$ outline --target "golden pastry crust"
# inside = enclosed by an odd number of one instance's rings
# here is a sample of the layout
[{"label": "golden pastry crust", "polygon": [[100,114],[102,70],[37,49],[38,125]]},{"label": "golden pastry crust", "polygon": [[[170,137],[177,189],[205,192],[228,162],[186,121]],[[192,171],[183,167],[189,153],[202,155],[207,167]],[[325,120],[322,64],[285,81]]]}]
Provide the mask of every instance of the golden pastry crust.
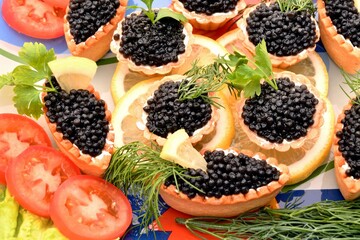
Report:
[{"label": "golden pastry crust", "polygon": [[321,39],[324,46],[328,54],[335,63],[341,68],[348,73],[353,74],[360,70],[360,50],[358,47],[354,47],[352,43],[337,32],[336,28],[333,24],[331,19],[326,14],[325,4],[323,0],[317,1],[319,21],[319,26],[321,34]]},{"label": "golden pastry crust", "polygon": [[[286,56],[278,56],[271,54],[269,54],[273,67],[284,69],[297,63],[307,58],[309,53],[310,52],[315,51],[316,46],[314,46],[303,50],[303,51],[296,55]],[[243,42],[243,46],[255,56],[255,46],[250,40],[246,29],[247,25],[246,20],[251,12],[255,10],[260,3],[245,10],[243,16],[237,23],[239,29],[238,34],[239,39]],[[316,43],[320,38],[320,31],[316,21],[312,16],[312,20],[316,26]],[[267,5],[271,5],[271,2],[268,2]]]},{"label": "golden pastry crust", "polygon": [[223,196],[218,199],[214,197],[203,197],[198,195],[191,199],[186,195],[178,191],[174,185],[170,185],[169,187],[162,185],[160,189],[160,194],[164,201],[171,207],[181,212],[194,216],[204,216],[227,217],[233,217],[245,212],[262,207],[271,202],[271,201],[280,191],[289,179],[289,172],[287,166],[282,164],[279,164],[275,158],[266,158],[266,156],[261,153],[257,153],[253,154],[251,151],[243,150],[240,153],[266,161],[269,164],[277,168],[280,172],[280,176],[278,181],[273,181],[268,184],[257,189],[250,189],[248,193],[244,194],[239,194],[227,196]]},{"label": "golden pastry crust", "polygon": [[[96,176],[102,176],[109,164],[111,159],[111,155],[114,151],[114,133],[111,124],[109,124],[110,131],[107,135],[106,143],[100,155],[93,157],[87,154],[83,154],[77,146],[72,143],[68,140],[63,138],[63,133],[57,132],[55,123],[51,123],[47,117],[46,118],[47,108],[43,107],[45,119],[57,145],[60,151],[69,157],[80,169],[83,173]],[[98,92],[93,89],[95,88],[91,85],[86,89],[90,92],[94,94],[97,99],[100,99],[100,96]],[[107,109],[107,105],[105,105],[106,112],[106,120],[110,122],[111,118],[111,112]],[[42,100],[46,96],[46,92],[42,94]]]},{"label": "golden pastry crust", "polygon": [[[194,144],[202,140],[203,136],[209,134],[213,131],[215,130],[216,124],[220,116],[219,115],[218,110],[216,107],[212,106],[212,111],[211,118],[207,123],[206,125],[201,128],[196,130],[192,136],[190,138],[191,143]],[[142,118],[137,123],[138,126],[143,126],[144,128],[144,137],[147,139],[156,141],[160,146],[163,146],[166,140],[166,138],[161,137],[149,131],[150,130],[146,127],[146,119],[147,115],[143,110]],[[163,83],[169,81],[180,81],[186,78],[185,76],[181,75],[169,75],[171,76],[167,76],[162,79],[158,81],[151,87],[150,87],[148,92],[149,94],[148,98],[151,97],[153,92]]]},{"label": "golden pastry crust", "polygon": [[120,4],[119,8],[117,9],[116,14],[108,23],[100,28],[95,34],[90,37],[84,42],[76,44],[72,35],[70,32],[70,27],[69,23],[66,18],[70,7],[67,8],[66,13],[64,17],[64,30],[66,42],[69,50],[72,55],[81,57],[85,57],[96,61],[103,57],[110,49],[110,43],[112,39],[113,34],[116,28],[118,23],[122,20],[125,14],[128,0],[119,0]]},{"label": "golden pastry crust", "polygon": [[226,13],[218,13],[211,15],[202,14],[187,10],[184,6],[183,3],[178,0],[172,0],[172,5],[171,5],[174,10],[175,11],[183,14],[188,20],[194,28],[199,29],[206,30],[208,31],[215,30],[223,26],[229,20],[237,16],[240,11],[246,8],[246,4],[244,0],[239,0],[234,10],[230,11]]},{"label": "golden pastry crust", "polygon": [[342,155],[343,154],[339,151],[339,147],[338,143],[340,139],[336,136],[336,132],[343,130],[343,125],[341,122],[345,116],[345,111],[350,109],[352,106],[351,100],[345,107],[344,105],[343,111],[338,115],[337,122],[335,126],[335,133],[333,150],[334,152],[334,166],[335,174],[337,183],[341,192],[343,196],[346,200],[353,200],[360,197],[360,179],[355,179],[352,177],[350,177],[345,173],[348,166],[345,159]]},{"label": "golden pastry crust", "polygon": [[242,97],[239,102],[237,107],[238,111],[238,116],[240,117],[240,121],[239,121],[243,131],[244,131],[250,140],[259,146],[264,149],[274,149],[283,152],[287,151],[291,148],[295,149],[300,148],[306,143],[306,141],[314,139],[318,137],[320,133],[320,129],[324,121],[323,114],[326,110],[326,105],[324,101],[320,95],[317,89],[311,85],[309,80],[305,76],[293,73],[293,72],[284,71],[279,73],[275,73],[275,78],[287,77],[294,82],[300,84],[305,84],[310,92],[317,98],[319,102],[316,106],[316,111],[313,117],[314,124],[308,128],[307,136],[288,142],[284,141],[283,143],[273,143],[259,136],[254,132],[246,125],[241,117],[243,110],[245,104],[246,98]]},{"label": "golden pastry crust", "polygon": [[[121,41],[122,29],[122,22],[126,20],[124,18],[118,25],[117,29],[114,32],[114,34],[119,34],[120,36],[119,40],[112,40],[110,46],[112,52],[116,54],[118,61],[127,64],[130,70],[137,72],[141,72],[146,75],[150,75],[159,74],[164,75],[170,72],[172,69],[180,67],[185,63],[187,59],[191,54],[192,50],[191,46],[194,40],[192,32],[193,29],[190,23],[184,23],[184,28],[183,32],[186,36],[184,40],[185,46],[185,52],[179,55],[178,56],[178,62],[171,62],[164,65],[158,67],[154,66],[146,65],[137,65],[129,58],[125,58],[119,51],[119,46]],[[140,14],[139,10],[137,13],[135,14]]]}]

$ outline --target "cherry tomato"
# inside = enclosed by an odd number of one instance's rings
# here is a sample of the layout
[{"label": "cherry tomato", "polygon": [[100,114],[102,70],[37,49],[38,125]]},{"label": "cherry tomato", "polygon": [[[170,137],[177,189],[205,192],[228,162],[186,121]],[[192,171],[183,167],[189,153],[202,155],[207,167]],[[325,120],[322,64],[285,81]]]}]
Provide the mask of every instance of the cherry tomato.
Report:
[{"label": "cherry tomato", "polygon": [[2,11],[3,17],[7,24],[12,28],[17,31],[21,33],[35,38],[48,39],[56,38],[64,35],[63,25],[64,21],[65,10],[61,8],[55,8],[39,0],[3,0]]},{"label": "cherry tomato", "polygon": [[43,128],[37,123],[33,120],[27,117],[21,115],[4,113],[5,114],[0,114],[0,183],[5,183],[5,172],[7,165],[8,161],[16,157],[27,148],[32,145],[40,145],[51,146],[51,142],[48,136]]},{"label": "cherry tomato", "polygon": [[65,9],[66,9],[67,5],[68,7],[69,1],[70,0],[42,0],[46,3],[51,6],[60,8]]},{"label": "cherry tomato", "polygon": [[51,218],[55,225],[64,236],[74,240],[81,239],[94,240],[103,239],[101,240],[113,239],[122,236],[130,224],[132,217],[132,212],[130,204],[127,198],[118,188],[102,179],[94,176],[84,175],[79,175],[70,178],[61,185],[55,193],[50,208]]},{"label": "cherry tomato", "polygon": [[6,172],[6,179],[8,188],[10,192],[19,203],[23,207],[31,212],[40,216],[46,217],[50,217],[50,203],[53,197],[54,193],[65,180],[72,176],[81,174],[79,168],[67,157],[62,153],[50,147],[40,146],[31,146],[14,159],[9,162]]}]

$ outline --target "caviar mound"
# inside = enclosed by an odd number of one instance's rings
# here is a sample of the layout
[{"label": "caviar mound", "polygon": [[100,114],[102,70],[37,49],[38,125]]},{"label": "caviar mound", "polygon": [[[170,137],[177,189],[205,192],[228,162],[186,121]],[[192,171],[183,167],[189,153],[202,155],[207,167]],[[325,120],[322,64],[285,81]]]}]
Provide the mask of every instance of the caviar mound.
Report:
[{"label": "caviar mound", "polygon": [[[117,28],[114,33],[110,46],[112,52],[116,54],[118,60],[128,65],[129,69],[136,72],[140,72],[147,75],[162,74],[168,74],[173,68],[178,68],[186,62],[191,53],[192,48],[191,47],[193,41],[192,28],[191,24],[187,23],[181,23],[176,20],[169,18],[164,18],[153,24],[143,12],[135,12],[126,17],[119,23]],[[180,24],[183,27],[180,36],[183,37],[181,46],[175,39],[164,39],[167,37],[173,38],[174,36],[178,36],[175,32],[174,23]],[[166,28],[168,27],[172,28],[169,30]],[[146,50],[147,54],[143,54]],[[166,52],[168,55],[164,55]]]},{"label": "caviar mound", "polygon": [[[227,52],[224,48],[215,41],[209,38],[199,35],[193,35],[194,40],[191,46],[192,50],[190,56],[186,59],[185,63],[178,68],[173,69],[168,75],[177,74],[183,74],[190,69],[194,61],[198,61],[199,66],[211,63],[213,59],[220,55],[221,56],[225,55]],[[111,84],[111,91],[112,97],[115,103],[133,86],[141,81],[145,81],[151,79],[157,80],[161,79],[161,75],[150,76],[142,74],[138,72],[131,71],[128,66],[125,62],[119,62],[114,73]]]},{"label": "caviar mound", "polygon": [[[215,30],[223,26],[229,20],[237,16],[240,11],[246,8],[246,3],[242,0],[238,0],[234,8],[225,12],[215,12],[213,11],[208,13],[206,12],[198,12],[194,10],[190,10],[185,7],[183,1],[177,0],[172,0],[172,7],[175,11],[183,14],[188,20],[194,28],[198,29],[207,30],[207,31],[211,30]],[[214,6],[217,11],[220,8]],[[197,1],[192,1],[195,2]]]},{"label": "caviar mound", "polygon": [[[342,151],[340,151],[341,146],[340,146],[339,142],[342,138],[339,135],[344,128],[344,123],[346,116],[346,112],[350,112],[353,107],[353,103],[349,102],[345,107],[344,105],[343,111],[338,115],[337,122],[335,126],[335,133],[333,151],[334,149],[334,167],[336,179],[338,185],[343,197],[347,200],[353,200],[360,197],[360,179],[352,176],[348,174],[350,167],[345,158]],[[353,161],[359,161],[355,157]],[[348,149],[355,151],[355,146],[354,149]]]},{"label": "caviar mound", "polygon": [[[315,24],[315,34],[314,38],[313,45],[310,44],[300,52],[293,54],[294,53],[284,55],[284,53],[277,52],[277,54],[273,53],[272,49],[268,46],[269,42],[267,38],[265,37],[267,43],[269,55],[272,63],[273,67],[281,68],[283,69],[287,67],[291,66],[307,58],[309,52],[315,51],[315,44],[320,38],[320,32],[316,20],[311,16],[311,21],[314,26]],[[244,11],[243,17],[237,22],[237,25],[240,30],[238,33],[238,37],[240,41],[242,41],[245,48],[255,56],[255,45],[250,39],[248,28],[248,24],[247,20],[254,14],[258,7],[265,6],[265,3],[260,3],[252,7],[248,8]],[[259,26],[251,29],[262,29],[266,35],[265,29]],[[268,7],[275,3],[270,3],[266,3]],[[307,32],[307,30],[302,29],[303,33]],[[280,32],[276,32],[277,35]],[[278,28],[277,29],[282,30]]]},{"label": "caviar mound", "polygon": [[[256,144],[249,139],[247,134],[242,129],[240,125],[240,118],[235,118],[235,128],[237,129],[232,145],[242,149],[248,149],[254,152],[261,152],[267,156],[276,158],[279,162],[288,166],[290,174],[290,180],[286,183],[289,185],[298,183],[304,180],[312,174],[314,170],[318,168],[321,164],[327,160],[331,150],[333,142],[335,119],[334,110],[331,103],[327,98],[323,98],[326,108],[323,116],[324,122],[320,129],[320,133],[318,137],[306,141],[304,145],[300,148],[295,149],[291,148],[288,151],[282,152],[272,149],[267,150]],[[232,106],[233,111],[236,111],[235,106]]]},{"label": "caviar mound", "polygon": [[327,14],[324,1],[322,0],[317,1],[319,21],[319,26],[321,34],[321,39],[324,46],[328,54],[335,63],[346,72],[353,74],[360,70],[360,51],[359,47],[354,46],[352,42],[347,39],[345,39],[343,35],[339,34],[331,19]]},{"label": "caviar mound", "polygon": [[[42,94],[42,99],[44,103],[43,112],[44,110],[45,119],[57,145],[61,151],[67,155],[81,170],[83,173],[96,176],[100,176],[104,173],[108,166],[110,162],[111,156],[114,150],[114,133],[112,127],[109,123],[111,119],[111,112],[107,108],[106,102],[104,106],[105,112],[104,111],[105,116],[104,117],[108,124],[103,128],[108,129],[103,147],[98,151],[86,153],[85,154],[86,150],[82,150],[74,143],[64,136],[64,134],[69,134],[68,132],[64,133],[58,131],[59,125],[51,119],[50,120],[51,116],[49,117],[47,105],[46,101],[47,94]],[[82,91],[88,91],[90,95],[93,94],[95,98],[99,100],[100,96],[98,92],[94,90],[94,88],[91,84],[87,89]],[[73,124],[77,124],[74,119]],[[91,132],[91,129],[87,129],[87,131]],[[96,141],[98,139],[92,139],[92,141]],[[80,144],[81,142],[81,138],[79,142],[77,143]],[[97,133],[92,134],[96,135]]]},{"label": "caviar mound", "polygon": [[[283,127],[286,134],[295,130],[295,137],[288,139],[280,139],[279,143],[276,139],[267,139],[264,135],[259,134],[261,130],[258,126],[252,127],[252,123],[246,124],[247,116],[244,117],[246,106],[247,108],[247,102],[257,98],[250,99],[242,98],[238,104],[238,116],[241,118],[239,122],[242,129],[247,135],[249,140],[260,146],[264,149],[273,149],[284,152],[289,150],[291,148],[295,149],[300,148],[309,140],[317,138],[320,133],[320,128],[324,122],[323,114],[326,110],[326,106],[320,95],[316,89],[310,85],[308,79],[301,75],[297,75],[291,72],[285,72],[275,73],[275,78],[277,79],[286,78],[291,80],[294,84],[293,89],[289,86],[284,85],[284,89],[289,88],[290,93],[294,93],[300,95],[293,100],[297,102],[287,103],[291,100],[281,96],[276,103],[271,103],[275,108],[267,109],[269,105],[265,106],[266,110],[277,112],[277,109],[285,104],[289,104],[288,114],[283,116],[287,121],[284,120],[279,127],[273,130],[278,131]],[[313,104],[313,100],[317,102],[315,107],[310,110],[311,115],[308,120],[313,124],[307,124],[307,125],[300,129],[300,126],[295,126],[297,118],[291,118],[291,114],[296,110],[295,105],[304,97],[300,94],[310,94],[314,96],[310,103]],[[270,123],[276,124],[281,123],[276,119],[272,119],[276,117],[269,114],[270,120],[266,119],[264,120],[266,125],[265,128],[268,128]],[[303,86],[307,87],[302,93],[295,93],[297,86],[301,91]],[[307,112],[302,112],[303,108],[298,111],[303,117],[307,116]],[[303,130],[303,134],[299,135],[296,131],[300,131]],[[260,99],[256,104],[262,104]],[[261,117],[261,112],[259,116],[255,115],[256,118]],[[264,94],[262,89],[260,96]],[[285,111],[279,115],[285,114]],[[254,107],[248,106],[249,109]],[[294,107],[293,111],[289,110]],[[265,132],[270,131],[265,129]],[[307,105],[308,100],[307,98],[306,105]],[[284,129],[288,126],[287,130]]]},{"label": "caviar mound", "polygon": [[[276,72],[285,70],[293,72],[297,74],[301,74],[305,76],[310,80],[311,84],[315,86],[323,96],[327,96],[329,87],[329,78],[326,66],[320,55],[314,51],[310,51],[307,58],[299,62],[294,65],[287,67],[283,69],[276,68],[272,70]],[[238,38],[239,30],[238,28],[226,33],[216,40],[219,44],[223,46],[230,52],[232,52],[236,49],[246,55],[247,57],[252,58],[253,54],[249,50],[244,47],[244,43]]]},{"label": "caviar mound", "polygon": [[[143,109],[147,102],[154,92],[163,82],[181,80],[185,77],[181,75],[171,75],[160,80],[152,79],[140,82],[134,86],[122,97],[118,101],[113,112],[112,125],[114,126],[115,136],[115,146],[120,147],[127,143],[138,141],[148,144],[152,144],[150,140],[156,140],[161,144],[167,139],[150,133],[146,128],[146,115]],[[194,146],[198,149],[206,148],[213,149],[220,147],[229,147],[235,132],[234,127],[232,112],[227,101],[225,96],[220,92],[216,92],[214,96],[218,97],[218,101],[223,107],[211,112],[214,117],[209,120],[204,127],[196,130],[191,138],[193,143],[196,142],[198,143]]]},{"label": "caviar mound", "polygon": [[[99,16],[108,17],[97,13],[97,9],[101,7],[96,5],[94,10],[91,6],[87,6],[86,2],[81,1],[71,0],[65,14],[64,30],[66,43],[71,54],[75,56],[85,57],[96,61],[105,55],[109,51],[113,33],[121,20],[125,14],[127,4],[128,0],[112,0],[120,3],[119,4],[114,15],[110,20],[105,23],[95,18]],[[74,23],[74,27],[71,27],[70,21],[74,22],[74,21],[82,19],[81,15],[84,17],[84,21],[89,21],[87,25],[87,26],[95,28],[93,34],[89,33],[90,29],[83,33],[86,36],[77,38],[72,34],[73,28],[80,32],[83,27]],[[75,15],[70,17],[72,9],[87,9],[79,13],[75,13]],[[110,0],[101,0],[99,4],[103,4],[104,8],[108,5]],[[99,22],[103,24],[101,26],[97,26]],[[85,11],[89,11],[90,13],[84,14]],[[89,20],[93,18],[93,23]]]},{"label": "caviar mound", "polygon": [[[278,171],[279,173],[277,180],[273,180],[266,185],[253,189],[249,189],[242,194],[240,189],[237,194],[215,196],[209,197],[197,194],[190,196],[176,189],[175,185],[172,184],[167,186],[163,184],[160,189],[160,194],[164,201],[171,207],[181,212],[194,216],[233,217],[245,212],[262,207],[271,202],[271,201],[280,191],[289,179],[289,175],[287,167],[281,164],[278,164],[276,159],[272,158],[266,158],[264,154],[258,153],[254,154],[248,150],[244,150],[238,155],[242,154],[251,158],[255,158],[255,161],[266,161],[266,164],[270,165]],[[231,154],[236,155],[236,152]],[[195,172],[195,170],[189,170]]]}]

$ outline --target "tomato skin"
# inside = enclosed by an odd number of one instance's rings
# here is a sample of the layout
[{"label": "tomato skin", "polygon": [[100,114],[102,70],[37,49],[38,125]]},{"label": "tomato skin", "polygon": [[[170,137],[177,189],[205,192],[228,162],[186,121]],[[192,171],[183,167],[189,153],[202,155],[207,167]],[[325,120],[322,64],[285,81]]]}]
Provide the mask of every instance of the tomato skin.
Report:
[{"label": "tomato skin", "polygon": [[9,26],[18,32],[26,35],[31,37],[43,39],[51,39],[60,37],[64,35],[64,30],[63,26],[64,22],[65,9],[58,8],[54,8],[39,0],[3,0],[2,10],[2,14],[5,21]]},{"label": "tomato skin", "polygon": [[52,146],[51,140],[43,128],[36,122],[30,118],[21,115],[8,113],[4,113],[0,115],[0,183],[5,183],[5,173],[7,166],[8,161],[14,158],[29,146],[34,145]]},{"label": "tomato skin", "polygon": [[132,211],[131,206],[128,200],[121,190],[117,188],[113,185],[98,177],[86,175],[78,175],[70,178],[61,185],[55,193],[50,208],[51,218],[55,225],[63,235],[73,240],[96,240],[100,239],[105,240],[110,239],[114,239],[123,235],[131,222],[132,216]]},{"label": "tomato skin", "polygon": [[19,203],[23,207],[33,213],[43,217],[50,217],[50,203],[53,197],[54,193],[65,180],[72,176],[81,174],[79,168],[68,158],[62,153],[50,147],[44,146],[30,146],[18,156],[9,162],[6,172],[6,179],[8,188],[10,192]]}]

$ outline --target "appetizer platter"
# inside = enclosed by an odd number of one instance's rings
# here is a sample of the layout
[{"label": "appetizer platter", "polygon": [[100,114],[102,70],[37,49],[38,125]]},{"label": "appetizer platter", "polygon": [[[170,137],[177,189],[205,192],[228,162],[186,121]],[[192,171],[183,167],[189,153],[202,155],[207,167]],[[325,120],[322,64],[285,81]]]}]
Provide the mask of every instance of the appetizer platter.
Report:
[{"label": "appetizer platter", "polygon": [[[46,0],[1,0],[0,27],[0,204],[0,239],[171,239],[217,239],[232,238],[277,239],[283,237],[319,238],[359,236],[357,215],[349,217],[351,211],[359,212],[360,180],[358,141],[360,137],[358,118],[360,77],[359,2],[354,0],[340,1],[281,0],[260,2],[255,0],[205,1],[171,0],[167,1],[135,0],[72,0],[68,1]],[[322,210],[326,208],[340,230],[324,223],[328,217]],[[337,220],[346,217],[347,229]],[[314,231],[321,225],[324,231]]]}]

